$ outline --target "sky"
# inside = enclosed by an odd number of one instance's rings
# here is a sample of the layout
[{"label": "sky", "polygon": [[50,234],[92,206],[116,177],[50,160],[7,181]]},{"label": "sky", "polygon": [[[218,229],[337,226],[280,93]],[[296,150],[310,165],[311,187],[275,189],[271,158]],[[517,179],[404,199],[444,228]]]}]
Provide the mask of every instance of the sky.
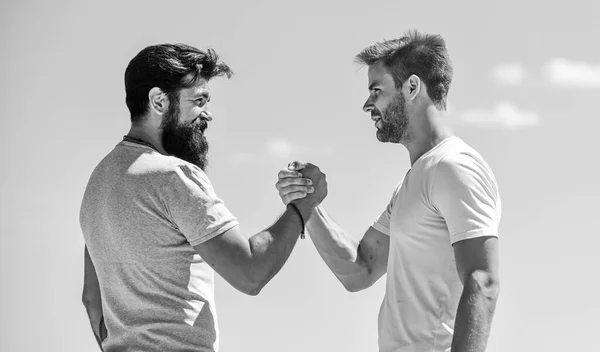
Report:
[{"label": "sky", "polygon": [[[455,133],[482,154],[495,172],[504,206],[500,230],[501,290],[487,351],[592,351],[597,343],[600,288],[598,281],[600,233],[595,222],[600,196],[596,135],[600,127],[597,105],[600,94],[599,2],[576,0],[565,2],[486,1],[422,2],[396,1],[154,1],[43,1],[21,0],[0,3],[0,116],[3,125],[0,131],[0,351],[98,351],[81,299],[84,243],[78,220],[82,195],[93,168],[129,130],[129,117],[125,102],[123,74],[129,60],[147,45],[180,41],[201,48],[214,48],[236,73],[232,78],[211,80],[213,121],[206,132],[211,148],[208,174],[218,195],[238,219],[247,237],[271,225],[284,210],[275,188],[278,171],[293,160],[310,161],[326,172],[330,192],[323,204],[342,227],[358,239],[387,204],[397,183],[410,167],[407,151],[400,145],[378,143],[371,119],[361,108],[367,97],[367,71],[353,64],[353,56],[375,41],[397,38],[411,28],[444,36],[455,70],[449,97],[449,116]],[[299,241],[285,266],[257,297],[244,296],[218,277],[215,289],[222,351],[377,351],[377,314],[384,294],[385,276],[364,292],[348,293],[326,267],[308,237]]]}]

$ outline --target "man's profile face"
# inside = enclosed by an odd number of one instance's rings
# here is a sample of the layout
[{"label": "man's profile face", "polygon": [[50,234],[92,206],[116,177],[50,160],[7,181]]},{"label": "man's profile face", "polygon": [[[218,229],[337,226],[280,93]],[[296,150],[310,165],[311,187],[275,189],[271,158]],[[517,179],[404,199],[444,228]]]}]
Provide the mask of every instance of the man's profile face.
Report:
[{"label": "man's profile face", "polygon": [[181,159],[194,164],[204,170],[207,164],[208,143],[204,135],[204,131],[207,127],[207,123],[212,120],[208,107],[208,103],[210,100],[210,89],[206,80],[202,79],[192,87],[179,90],[179,99],[169,103],[169,107],[163,118],[161,125],[162,133],[162,143],[166,152]]},{"label": "man's profile face", "polygon": [[409,137],[408,128],[409,121],[406,109],[406,101],[400,89],[396,88],[394,80],[391,74],[385,66],[381,63],[377,63],[370,66],[368,70],[369,90],[369,97],[363,106],[363,110],[370,113],[377,129],[376,135],[379,141],[383,142],[402,143],[408,141]]}]

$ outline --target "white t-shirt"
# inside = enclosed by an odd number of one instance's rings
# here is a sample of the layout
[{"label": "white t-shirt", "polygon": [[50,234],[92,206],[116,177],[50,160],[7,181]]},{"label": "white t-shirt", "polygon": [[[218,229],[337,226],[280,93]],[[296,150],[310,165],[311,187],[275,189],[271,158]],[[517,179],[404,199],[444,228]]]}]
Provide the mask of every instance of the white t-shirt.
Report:
[{"label": "white t-shirt", "polygon": [[175,157],[163,155],[148,147],[123,140],[97,166],[91,176],[81,205],[80,222],[86,244],[98,276],[103,306],[103,314],[109,336],[101,343],[105,351],[132,351],[156,352],[195,351],[210,352],[218,350],[218,328],[214,294],[214,271],[195,251],[193,247],[225,232],[239,224],[216,195],[206,174],[198,167]]},{"label": "white t-shirt", "polygon": [[386,291],[379,315],[379,348],[381,352],[427,352],[450,351],[456,313],[463,287],[458,275],[452,245],[458,241],[484,236],[498,236],[498,228],[501,216],[501,203],[496,181],[490,167],[477,152],[457,137],[451,137],[441,142],[417,160],[396,189],[389,205],[372,226],[379,231],[390,236]]}]

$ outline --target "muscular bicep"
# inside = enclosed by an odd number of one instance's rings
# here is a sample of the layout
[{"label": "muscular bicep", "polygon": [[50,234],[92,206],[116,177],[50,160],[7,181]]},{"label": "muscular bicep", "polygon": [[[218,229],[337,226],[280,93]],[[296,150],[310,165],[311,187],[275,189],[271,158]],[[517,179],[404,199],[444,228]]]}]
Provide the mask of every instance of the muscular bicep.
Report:
[{"label": "muscular bicep", "polygon": [[367,268],[367,285],[370,286],[378,280],[387,270],[387,266],[389,251],[389,236],[388,236],[372,227],[369,228],[361,240],[358,249],[358,255],[357,262]]},{"label": "muscular bicep", "polygon": [[225,280],[237,289],[245,293],[250,293],[253,282],[251,275],[251,264],[252,254],[249,241],[241,233],[239,226],[235,226],[221,234],[193,247],[195,251]]},{"label": "muscular bicep", "polygon": [[474,275],[484,276],[486,281],[497,284],[499,281],[499,257],[498,238],[494,236],[483,236],[455,242],[453,246],[454,250],[457,270],[463,286],[467,280]]}]

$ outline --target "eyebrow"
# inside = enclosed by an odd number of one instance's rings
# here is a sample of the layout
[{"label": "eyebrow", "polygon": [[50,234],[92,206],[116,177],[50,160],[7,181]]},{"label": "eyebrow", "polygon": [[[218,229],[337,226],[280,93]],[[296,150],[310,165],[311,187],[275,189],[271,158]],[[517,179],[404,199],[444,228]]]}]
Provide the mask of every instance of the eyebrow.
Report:
[{"label": "eyebrow", "polygon": [[376,86],[381,84],[377,81],[376,81],[372,83],[371,83],[368,88],[368,90],[371,90]]},{"label": "eyebrow", "polygon": [[208,91],[204,91],[201,93],[196,93],[192,95],[192,99],[197,100],[195,99],[204,98],[208,98],[210,97],[210,93]]}]

